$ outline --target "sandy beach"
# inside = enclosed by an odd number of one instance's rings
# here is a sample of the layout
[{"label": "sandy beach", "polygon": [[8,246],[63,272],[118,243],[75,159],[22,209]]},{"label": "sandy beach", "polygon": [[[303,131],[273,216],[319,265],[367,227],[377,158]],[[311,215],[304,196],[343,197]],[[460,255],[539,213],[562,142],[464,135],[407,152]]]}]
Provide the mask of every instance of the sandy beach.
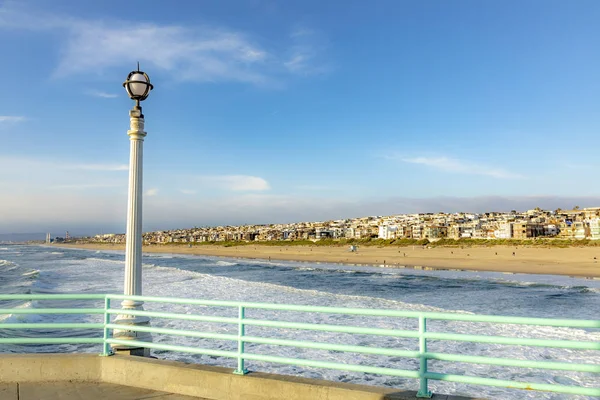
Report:
[{"label": "sandy beach", "polygon": [[[201,255],[256,259],[376,265],[391,267],[399,267],[429,269],[452,269],[514,273],[545,274],[600,278],[600,248],[596,247],[551,248],[502,246],[463,248],[422,248],[418,246],[400,247],[359,247],[358,252],[350,252],[348,247],[324,246],[271,246],[251,245],[228,247],[213,245],[198,245],[191,247],[179,245],[153,245],[144,247],[143,251],[149,253],[168,253]],[[124,250],[124,245],[102,244],[60,244],[57,246],[95,250]]]}]

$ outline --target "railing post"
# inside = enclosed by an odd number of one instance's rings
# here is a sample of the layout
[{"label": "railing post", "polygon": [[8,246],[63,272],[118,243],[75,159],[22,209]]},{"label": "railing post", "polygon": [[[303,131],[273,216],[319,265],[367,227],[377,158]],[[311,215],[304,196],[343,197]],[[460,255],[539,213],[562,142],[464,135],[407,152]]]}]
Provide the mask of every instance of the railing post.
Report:
[{"label": "railing post", "polygon": [[243,340],[245,333],[245,326],[243,322],[245,315],[245,307],[240,305],[239,308],[239,317],[238,340],[238,365],[237,369],[233,371],[234,374],[245,375],[248,371],[244,367],[244,360],[243,356],[244,352],[244,340]]},{"label": "railing post", "polygon": [[433,393],[428,390],[428,379],[424,376],[427,372],[427,358],[424,356],[427,351],[427,344],[426,339],[424,335],[426,331],[426,319],[423,315],[419,315],[419,343],[420,365],[419,371],[420,381],[420,385],[416,397],[421,398],[431,398]]},{"label": "railing post", "polygon": [[104,319],[103,340],[104,338],[103,347],[103,351],[102,356],[108,356],[113,355],[110,345],[107,341],[110,337],[109,327],[108,329],[107,326],[110,322],[110,314],[107,312],[110,308],[110,299],[107,295],[105,298],[104,313]]}]

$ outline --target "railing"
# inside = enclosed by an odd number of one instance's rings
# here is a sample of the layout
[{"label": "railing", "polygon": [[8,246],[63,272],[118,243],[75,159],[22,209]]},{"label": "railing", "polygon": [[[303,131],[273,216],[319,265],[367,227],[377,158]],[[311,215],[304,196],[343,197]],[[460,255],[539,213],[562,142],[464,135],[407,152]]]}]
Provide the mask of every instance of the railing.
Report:
[{"label": "railing", "polygon": [[[104,356],[111,355],[111,345],[136,347],[232,358],[237,360],[236,374],[246,374],[245,361],[249,360],[419,379],[418,397],[432,397],[428,387],[428,380],[436,380],[481,385],[575,394],[600,397],[600,388],[584,387],[514,381],[463,375],[448,374],[428,371],[428,360],[580,372],[600,374],[600,365],[478,356],[429,352],[427,348],[428,340],[434,340],[586,350],[600,350],[600,342],[525,338],[436,332],[427,331],[427,322],[437,320],[483,323],[600,329],[600,320],[553,319],[391,310],[381,309],[344,308],[188,299],[139,296],[80,294],[63,294],[59,295],[0,295],[0,300],[104,300],[104,308],[22,308],[0,309],[0,314],[98,314],[103,316],[103,323],[0,323],[0,329],[98,329],[98,337],[25,337],[0,338],[0,344],[102,344]],[[419,370],[410,370],[285,357],[245,352],[244,343],[251,343],[410,358],[419,359]],[[246,335],[245,329],[248,326],[334,332],[350,334],[371,335],[418,339],[418,350],[409,350],[305,341],[253,336]],[[253,309],[396,318],[410,318],[418,320],[418,330],[404,330],[299,322],[278,321],[247,318],[245,312]],[[229,334],[111,323],[111,316],[119,314],[238,325],[237,334]],[[232,341],[237,343],[237,352],[188,346],[119,339],[111,337],[111,330],[130,331]],[[127,300],[203,306],[228,307],[237,309],[237,318],[203,315],[135,310],[125,311],[119,308],[111,308],[111,300]]]}]

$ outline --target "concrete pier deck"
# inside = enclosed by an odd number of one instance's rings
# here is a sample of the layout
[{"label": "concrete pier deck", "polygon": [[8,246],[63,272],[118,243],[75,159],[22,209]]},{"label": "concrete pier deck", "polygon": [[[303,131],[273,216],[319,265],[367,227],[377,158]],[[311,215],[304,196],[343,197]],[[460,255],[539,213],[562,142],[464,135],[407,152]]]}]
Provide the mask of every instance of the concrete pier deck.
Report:
[{"label": "concrete pier deck", "polygon": [[67,382],[58,382],[38,383],[0,383],[0,400],[104,400],[108,399],[113,400],[207,400],[201,398],[146,389],[100,382],[77,382],[73,383]]}]

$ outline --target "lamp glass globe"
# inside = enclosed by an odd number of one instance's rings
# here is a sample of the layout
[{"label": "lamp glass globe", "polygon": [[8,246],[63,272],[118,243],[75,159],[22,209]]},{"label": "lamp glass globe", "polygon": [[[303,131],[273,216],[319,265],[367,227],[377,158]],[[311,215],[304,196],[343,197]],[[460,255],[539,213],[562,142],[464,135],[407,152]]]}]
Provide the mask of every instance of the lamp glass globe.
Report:
[{"label": "lamp glass globe", "polygon": [[[144,75],[139,73],[136,73],[131,76],[129,80],[130,80],[129,87],[132,95],[135,96],[143,96],[147,89],[147,81]],[[144,83],[133,82],[133,81],[137,81],[144,82]]]}]

